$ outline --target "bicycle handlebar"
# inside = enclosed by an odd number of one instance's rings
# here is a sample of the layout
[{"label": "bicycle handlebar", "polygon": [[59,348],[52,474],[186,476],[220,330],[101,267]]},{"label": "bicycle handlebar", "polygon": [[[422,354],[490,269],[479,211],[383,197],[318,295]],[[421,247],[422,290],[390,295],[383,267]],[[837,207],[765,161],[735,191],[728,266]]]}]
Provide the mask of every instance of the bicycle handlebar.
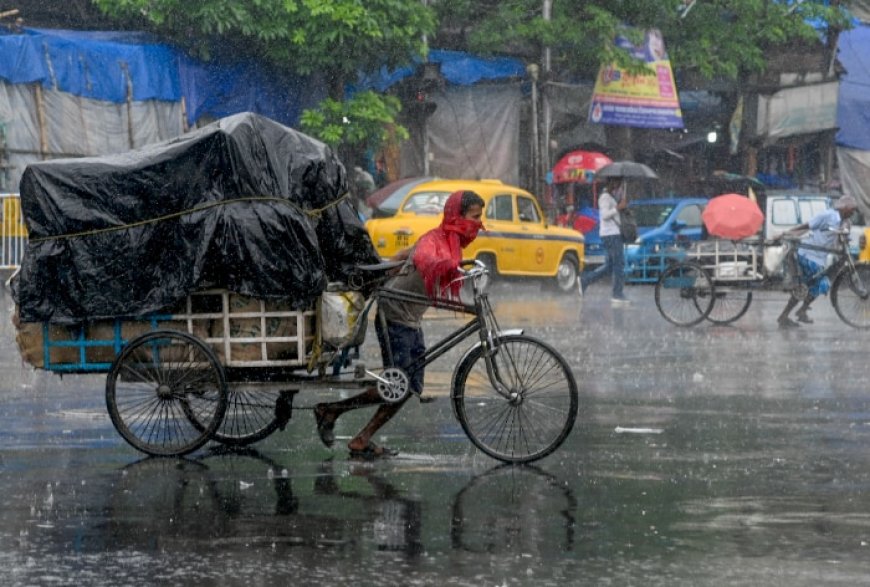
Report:
[{"label": "bicycle handlebar", "polygon": [[[477,259],[472,260],[462,260],[457,268],[460,276],[451,281],[451,283],[461,282],[470,279],[474,279],[488,272],[485,264]],[[471,265],[470,269],[464,269],[462,268],[467,265]]]},{"label": "bicycle handlebar", "polygon": [[[458,268],[459,271],[464,274],[481,271],[486,271],[486,265],[481,261],[477,259],[465,259],[460,262]],[[467,270],[462,268],[465,266],[470,266],[471,268]]]}]

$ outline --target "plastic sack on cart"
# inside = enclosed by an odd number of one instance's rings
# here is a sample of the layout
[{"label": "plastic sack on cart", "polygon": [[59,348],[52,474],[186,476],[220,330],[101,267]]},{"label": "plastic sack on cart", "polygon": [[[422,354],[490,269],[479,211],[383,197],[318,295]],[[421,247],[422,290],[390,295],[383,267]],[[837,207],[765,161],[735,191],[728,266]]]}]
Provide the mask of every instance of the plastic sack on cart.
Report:
[{"label": "plastic sack on cart", "polygon": [[99,157],[45,161],[29,165],[20,181],[22,210],[30,236],[13,290],[24,322],[76,323],[104,318],[139,316],[171,307],[191,293],[213,287],[260,299],[287,299],[297,310],[311,308],[329,281],[345,280],[354,264],[378,262],[378,256],[347,193],[346,170],[331,149],[323,143],[262,116],[246,113],[228,117],[175,139],[126,153]]},{"label": "plastic sack on cart", "polygon": [[765,274],[769,276],[780,276],[783,274],[784,262],[787,252],[786,246],[780,245],[776,246],[768,246],[764,248],[763,259],[763,263]]},{"label": "plastic sack on cart", "polygon": [[336,349],[360,345],[364,341],[367,323],[363,323],[358,330],[357,325],[360,320],[368,320],[363,314],[365,299],[361,293],[356,291],[326,291],[321,295],[319,316],[320,324],[321,341],[326,344]]}]

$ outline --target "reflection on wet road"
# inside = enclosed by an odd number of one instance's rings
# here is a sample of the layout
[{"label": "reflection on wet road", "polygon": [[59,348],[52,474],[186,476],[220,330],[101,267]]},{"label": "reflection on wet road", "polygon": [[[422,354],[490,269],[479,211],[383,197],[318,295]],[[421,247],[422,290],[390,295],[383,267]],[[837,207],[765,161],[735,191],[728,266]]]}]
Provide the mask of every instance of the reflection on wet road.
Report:
[{"label": "reflection on wet road", "polygon": [[[592,287],[584,300],[558,297],[533,287],[499,284],[493,293],[501,326],[522,328],[557,347],[571,363],[582,394],[580,420],[563,448],[533,467],[504,467],[475,451],[456,422],[446,397],[425,406],[412,401],[377,440],[402,451],[398,458],[380,462],[350,461],[341,445],[364,423],[367,413],[347,415],[338,421],[336,450],[318,444],[310,411],[296,409],[287,428],[241,452],[224,452],[213,446],[186,459],[143,459],[115,433],[105,412],[102,377],[55,377],[21,366],[7,321],[0,326],[2,377],[0,401],[0,559],[6,585],[271,585],[276,584],[391,585],[553,585],[606,584],[681,585],[857,585],[870,581],[870,409],[868,333],[843,326],[825,298],[816,302],[814,325],[787,331],[776,329],[775,318],[784,300],[776,296],[758,299],[735,326],[677,329],[657,315],[650,287],[629,287],[634,306],[611,308],[606,285]],[[435,395],[444,396],[461,348],[435,363],[426,375]],[[462,318],[439,313],[425,326],[430,343]],[[311,407],[302,393],[297,405]]]}]

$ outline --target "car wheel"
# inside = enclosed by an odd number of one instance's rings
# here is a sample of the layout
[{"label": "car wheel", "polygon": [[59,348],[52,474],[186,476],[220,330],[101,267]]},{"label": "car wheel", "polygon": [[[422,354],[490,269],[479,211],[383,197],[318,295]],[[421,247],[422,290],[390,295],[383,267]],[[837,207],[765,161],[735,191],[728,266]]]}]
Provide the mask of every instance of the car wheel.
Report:
[{"label": "car wheel", "polygon": [[558,267],[555,279],[556,288],[561,292],[566,293],[571,293],[575,292],[577,288],[578,270],[578,265],[576,260],[570,255],[565,255],[561,260]]}]

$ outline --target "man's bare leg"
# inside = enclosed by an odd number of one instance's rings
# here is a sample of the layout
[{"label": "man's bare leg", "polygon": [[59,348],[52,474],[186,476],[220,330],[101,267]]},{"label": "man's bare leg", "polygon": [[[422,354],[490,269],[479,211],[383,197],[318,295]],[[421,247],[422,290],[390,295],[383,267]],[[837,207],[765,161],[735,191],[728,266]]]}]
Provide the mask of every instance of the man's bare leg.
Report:
[{"label": "man's bare leg", "polygon": [[375,388],[369,388],[363,392],[349,399],[330,403],[322,403],[315,405],[313,412],[316,420],[318,435],[325,446],[331,448],[335,442],[334,429],[335,421],[343,412],[383,402]]},{"label": "man's bare leg", "polygon": [[346,412],[371,405],[383,403],[382,399],[374,387],[370,387],[356,396],[344,400],[328,403],[320,403],[315,406],[314,410],[316,418],[329,426],[334,423],[340,415]]},{"label": "man's bare leg", "polygon": [[788,317],[789,313],[796,307],[799,302],[799,299],[792,295],[789,299],[785,307],[782,312],[778,318],[778,324],[782,327],[796,326],[799,325]]},{"label": "man's bare leg", "polygon": [[355,451],[363,450],[369,446],[372,436],[383,426],[395,416],[404,404],[406,400],[400,402],[381,405],[367,424],[363,428],[348,444],[348,450]]},{"label": "man's bare leg", "polygon": [[813,321],[807,314],[811,304],[816,298],[808,295],[801,306],[798,310],[796,314],[797,318],[800,322],[807,323],[812,323]]},{"label": "man's bare leg", "polygon": [[336,402],[317,404],[314,409],[315,417],[321,425],[331,429],[338,417],[345,412],[372,405],[381,404],[378,409],[370,420],[363,428],[348,444],[348,448],[353,451],[364,450],[369,444],[373,435],[384,425],[395,416],[408,398],[396,403],[386,404],[378,393],[376,388],[372,387],[354,397]]}]

